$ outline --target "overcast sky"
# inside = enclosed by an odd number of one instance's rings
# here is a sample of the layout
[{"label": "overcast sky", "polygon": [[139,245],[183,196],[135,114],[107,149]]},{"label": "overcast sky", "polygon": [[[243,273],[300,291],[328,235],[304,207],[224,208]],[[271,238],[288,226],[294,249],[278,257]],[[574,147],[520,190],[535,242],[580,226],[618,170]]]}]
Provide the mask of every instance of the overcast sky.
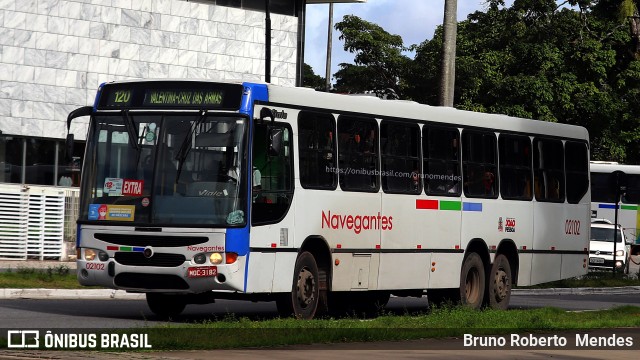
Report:
[{"label": "overcast sky", "polygon": [[[334,23],[341,21],[344,15],[352,14],[380,26],[389,33],[401,36],[405,45],[418,44],[427,39],[432,39],[436,27],[443,23],[444,0],[367,0],[367,3],[343,4],[334,4]],[[325,77],[329,5],[323,4],[321,5],[307,5],[306,33],[305,46],[305,62],[311,66],[317,75]],[[343,42],[338,39],[339,34],[334,28],[333,33],[332,68],[331,75],[338,71],[338,63],[353,63],[353,54],[343,51]],[[485,8],[485,0],[458,0],[457,11],[458,21],[465,20],[468,14]],[[507,0],[509,7],[513,0]]]}]

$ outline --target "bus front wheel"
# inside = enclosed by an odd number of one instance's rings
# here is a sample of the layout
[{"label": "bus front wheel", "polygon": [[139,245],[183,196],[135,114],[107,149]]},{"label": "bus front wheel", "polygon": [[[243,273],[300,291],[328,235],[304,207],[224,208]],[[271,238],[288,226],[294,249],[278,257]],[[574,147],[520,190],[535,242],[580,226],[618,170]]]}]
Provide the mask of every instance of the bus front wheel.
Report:
[{"label": "bus front wheel", "polygon": [[489,289],[488,296],[489,305],[491,308],[503,310],[507,309],[510,300],[511,288],[511,271],[510,264],[506,256],[502,254],[500,254],[495,257],[489,278]]},{"label": "bus front wheel", "polygon": [[482,260],[478,254],[472,252],[466,256],[462,266],[460,277],[460,296],[462,305],[470,307],[474,309],[478,309],[482,306],[485,292],[485,275],[484,266]]},{"label": "bus front wheel", "polygon": [[278,310],[281,315],[292,315],[299,319],[312,319],[315,315],[318,309],[320,296],[319,289],[319,277],[317,264],[313,255],[308,252],[302,252],[297,258],[294,270],[294,275],[291,294],[287,294],[276,300]]},{"label": "bus front wheel", "polygon": [[159,293],[147,293],[146,296],[147,303],[151,311],[156,315],[160,317],[168,317],[166,318],[174,317],[180,315],[186,306],[186,302],[179,296],[175,295],[171,295]]}]

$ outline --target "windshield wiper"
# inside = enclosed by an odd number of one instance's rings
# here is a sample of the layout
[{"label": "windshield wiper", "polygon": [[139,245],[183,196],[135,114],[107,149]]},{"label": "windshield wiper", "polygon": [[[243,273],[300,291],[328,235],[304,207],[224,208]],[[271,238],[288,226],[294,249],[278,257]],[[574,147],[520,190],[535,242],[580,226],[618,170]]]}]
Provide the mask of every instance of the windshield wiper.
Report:
[{"label": "windshield wiper", "polygon": [[130,144],[135,148],[138,153],[140,152],[140,145],[138,141],[138,136],[137,136],[135,127],[133,121],[130,116],[128,110],[123,110],[123,117],[125,126],[127,130]]},{"label": "windshield wiper", "polygon": [[188,134],[183,141],[178,152],[175,157],[178,162],[178,167],[176,177],[176,184],[180,176],[183,165],[191,149],[191,140],[196,129],[199,125],[205,118],[207,114],[207,110],[202,110],[198,119],[194,122],[193,122]]}]

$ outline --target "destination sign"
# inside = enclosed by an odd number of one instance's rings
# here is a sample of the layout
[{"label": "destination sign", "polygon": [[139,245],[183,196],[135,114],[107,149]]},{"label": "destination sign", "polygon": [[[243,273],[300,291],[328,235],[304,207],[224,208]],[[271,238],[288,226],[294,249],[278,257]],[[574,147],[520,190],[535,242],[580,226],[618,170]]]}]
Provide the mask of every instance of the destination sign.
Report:
[{"label": "destination sign", "polygon": [[241,84],[233,84],[209,82],[185,81],[142,81],[140,82],[113,83],[105,84],[101,90],[97,109],[150,109],[157,108],[198,109],[239,110],[243,88]]},{"label": "destination sign", "polygon": [[181,90],[180,91],[162,90],[148,90],[145,95],[143,105],[164,106],[168,106],[185,105],[190,106],[194,105],[219,106],[223,103],[223,91],[213,91]]}]

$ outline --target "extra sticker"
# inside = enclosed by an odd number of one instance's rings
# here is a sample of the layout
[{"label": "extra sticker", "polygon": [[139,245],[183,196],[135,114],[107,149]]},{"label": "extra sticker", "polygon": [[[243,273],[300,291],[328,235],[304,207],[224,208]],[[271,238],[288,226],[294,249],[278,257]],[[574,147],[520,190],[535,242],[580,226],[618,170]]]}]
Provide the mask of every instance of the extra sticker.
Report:
[{"label": "extra sticker", "polygon": [[144,180],[138,180],[115,178],[105,178],[103,190],[106,195],[111,196],[141,196],[143,192],[144,184]]}]

